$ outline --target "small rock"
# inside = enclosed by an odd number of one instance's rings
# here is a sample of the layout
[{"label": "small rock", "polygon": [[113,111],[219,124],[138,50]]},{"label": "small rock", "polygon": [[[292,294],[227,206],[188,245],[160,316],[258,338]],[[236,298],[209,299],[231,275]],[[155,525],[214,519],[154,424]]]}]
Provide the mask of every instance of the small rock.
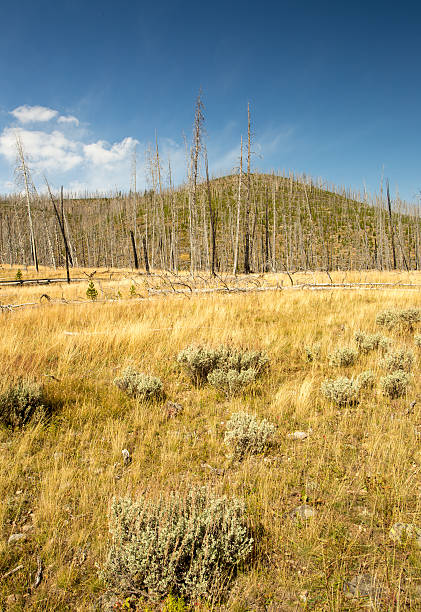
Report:
[{"label": "small rock", "polygon": [[309,434],[308,432],[300,431],[295,431],[292,433],[288,434],[288,438],[296,440],[305,440],[307,437],[308,439]]},{"label": "small rock", "polygon": [[8,540],[8,544],[16,543],[17,542],[26,540],[26,535],[23,533],[21,533],[11,534]]},{"label": "small rock", "polygon": [[373,600],[377,600],[383,595],[383,588],[378,583],[377,577],[369,574],[363,574],[356,576],[344,584],[344,592],[346,597],[351,598],[369,598]]},{"label": "small rock", "polygon": [[401,543],[406,540],[410,540],[414,542],[417,547],[421,549],[421,529],[413,524],[405,523],[395,523],[389,531],[389,536],[396,542]]},{"label": "small rock", "polygon": [[128,465],[131,463],[132,459],[128,450],[127,449],[123,449],[122,452],[123,460],[123,464],[127,466]]},{"label": "small rock", "polygon": [[8,596],[7,595],[5,602],[7,606],[12,606],[17,603],[19,599],[17,595],[13,594],[12,594]]},{"label": "small rock", "polygon": [[307,519],[311,518],[316,515],[315,514],[315,509],[310,506],[306,504],[304,504],[294,509],[290,514],[291,518],[292,517],[308,520]]}]

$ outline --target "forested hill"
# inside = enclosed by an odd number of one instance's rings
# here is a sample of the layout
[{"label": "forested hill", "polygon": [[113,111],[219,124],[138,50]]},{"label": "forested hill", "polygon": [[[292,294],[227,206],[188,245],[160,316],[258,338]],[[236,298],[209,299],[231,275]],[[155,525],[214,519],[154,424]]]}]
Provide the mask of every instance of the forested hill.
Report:
[{"label": "forested hill", "polygon": [[[364,203],[344,192],[323,189],[307,179],[255,173],[229,176],[184,187],[160,189],[109,197],[64,198],[64,224],[71,260],[75,266],[98,267],[126,267],[134,265],[134,242],[140,266],[144,268],[146,255],[151,269],[191,270],[214,270],[226,272],[326,269],[420,269],[420,220],[418,210],[392,201],[390,215],[386,198]],[[2,264],[33,264],[27,199],[22,196],[10,196],[0,201],[0,256]],[[47,196],[31,195],[30,208],[36,252],[40,265],[63,266],[65,253],[61,229],[51,201]],[[54,198],[60,215],[59,196]]]}]

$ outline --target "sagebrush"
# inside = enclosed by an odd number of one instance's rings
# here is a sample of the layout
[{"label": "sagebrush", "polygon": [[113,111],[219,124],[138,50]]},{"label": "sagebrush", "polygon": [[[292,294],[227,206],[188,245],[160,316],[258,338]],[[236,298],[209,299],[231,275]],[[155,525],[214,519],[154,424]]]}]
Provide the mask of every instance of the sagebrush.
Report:
[{"label": "sagebrush", "polygon": [[333,352],[329,354],[329,365],[336,367],[349,367],[355,364],[358,356],[358,352],[352,347],[337,347]]},{"label": "sagebrush", "polygon": [[390,330],[394,330],[404,332],[412,331],[416,323],[418,323],[421,319],[421,310],[414,308],[405,309],[385,310],[378,313],[376,317],[376,323]]},{"label": "sagebrush", "polygon": [[[253,370],[255,374],[254,379],[262,374],[268,364],[269,360],[266,354],[262,351],[254,351],[236,348],[222,345],[216,348],[212,348],[199,345],[191,345],[180,352],[177,357],[177,361],[185,370],[194,384],[201,385],[209,381],[210,374],[216,370],[227,372],[234,371],[240,374],[244,372]],[[251,376],[251,371],[244,379]],[[234,379],[233,374],[230,378]],[[217,377],[220,381],[221,376]],[[224,385],[226,389],[228,385]]]},{"label": "sagebrush", "polygon": [[411,380],[410,375],[406,372],[402,370],[398,370],[380,378],[380,384],[383,395],[395,399],[399,398],[405,395]]},{"label": "sagebrush", "polygon": [[164,398],[163,383],[159,378],[138,372],[130,366],[123,371],[121,376],[114,379],[114,384],[120,389],[129,395],[145,401],[152,400],[158,400]]},{"label": "sagebrush", "polygon": [[414,355],[412,351],[408,351],[404,349],[399,349],[397,350],[388,352],[383,358],[380,362],[380,366],[389,372],[393,372],[399,370],[403,370],[407,372],[410,372],[412,368],[414,360]]},{"label": "sagebrush", "polygon": [[226,425],[226,430],[224,438],[224,442],[232,451],[235,458],[239,459],[243,458],[246,454],[257,454],[263,452],[268,444],[272,439],[275,432],[275,426],[265,419],[258,421],[256,417],[243,411],[232,414]]},{"label": "sagebrush", "polygon": [[340,406],[357,404],[359,400],[360,389],[360,385],[356,379],[345,377],[339,377],[336,379],[328,379],[322,382],[321,387],[321,392],[327,399]]},{"label": "sagebrush", "polygon": [[376,380],[375,375],[372,371],[368,370],[360,373],[356,378],[356,383],[360,391],[361,390],[368,390],[373,389]]},{"label": "sagebrush", "polygon": [[0,396],[0,423],[4,426],[10,429],[17,429],[25,425],[35,418],[42,419],[51,411],[51,407],[46,401],[43,386],[33,381],[27,379],[21,378],[16,383],[11,385]]},{"label": "sagebrush", "polygon": [[304,350],[306,357],[306,361],[311,362],[317,361],[320,359],[321,355],[321,344],[319,343],[312,343],[314,344],[306,345],[304,346]]},{"label": "sagebrush", "polygon": [[107,586],[119,594],[141,594],[153,600],[160,600],[170,593],[188,599],[205,598],[220,595],[240,564],[249,558],[253,547],[253,539],[248,524],[245,504],[235,497],[217,496],[205,487],[191,489],[188,493],[173,492],[168,495],[162,495],[156,500],[142,496],[135,500],[127,498],[114,498],[111,505],[109,524],[111,539],[107,557],[100,574]]},{"label": "sagebrush", "polygon": [[255,381],[257,374],[255,369],[251,368],[250,369],[239,371],[232,369],[227,370],[217,369],[211,372],[208,376],[208,382],[213,386],[224,393],[228,397],[230,397],[238,394],[246,388],[250,384]]},{"label": "sagebrush", "polygon": [[368,334],[362,331],[357,331],[354,335],[354,340],[360,352],[365,354],[370,352],[379,348],[379,344],[384,337],[380,334]]}]

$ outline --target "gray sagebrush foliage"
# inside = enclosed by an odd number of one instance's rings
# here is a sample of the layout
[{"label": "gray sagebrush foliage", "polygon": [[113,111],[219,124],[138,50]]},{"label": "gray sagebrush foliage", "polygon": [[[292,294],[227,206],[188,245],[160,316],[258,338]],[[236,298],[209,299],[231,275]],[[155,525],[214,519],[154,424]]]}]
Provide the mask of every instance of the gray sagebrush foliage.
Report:
[{"label": "gray sagebrush foliage", "polygon": [[421,320],[421,310],[413,308],[409,308],[407,309],[399,309],[382,311],[377,314],[376,321],[377,324],[390,330],[394,330],[404,332],[413,330],[415,324]]},{"label": "gray sagebrush foliage", "polygon": [[314,344],[304,346],[304,351],[306,358],[307,362],[314,362],[319,360],[321,356],[321,344],[319,343],[312,343]]},{"label": "gray sagebrush foliage", "polygon": [[387,353],[380,362],[380,366],[389,372],[393,372],[399,370],[410,372],[412,368],[414,360],[414,355],[412,351],[407,351],[403,349],[392,351]]},{"label": "gray sagebrush foliage", "polygon": [[238,372],[238,371],[234,369],[225,370],[219,369],[213,370],[208,376],[208,381],[212,386],[221,391],[228,397],[231,397],[240,393],[250,384],[256,380],[257,372],[252,368]]},{"label": "gray sagebrush foliage", "polygon": [[275,430],[275,426],[265,419],[258,421],[255,416],[249,414],[243,411],[232,414],[226,425],[226,430],[224,438],[224,442],[232,451],[235,458],[239,459],[243,458],[246,454],[258,454],[262,452],[273,437]]},{"label": "gray sagebrush foliage", "polygon": [[370,352],[379,348],[379,344],[383,338],[381,334],[368,334],[362,331],[357,331],[354,335],[354,340],[360,352],[365,354]]},{"label": "gray sagebrush foliage", "polygon": [[360,385],[355,378],[340,377],[336,379],[328,379],[322,382],[321,387],[321,392],[327,399],[340,406],[357,404],[359,400],[360,389]]},{"label": "gray sagebrush foliage", "polygon": [[354,365],[356,361],[358,356],[358,352],[352,347],[337,347],[333,352],[329,354],[329,365],[336,367],[348,367]]},{"label": "gray sagebrush foliage", "polygon": [[232,370],[240,374],[245,371],[254,370],[255,374],[255,378],[263,372],[269,361],[267,355],[262,351],[250,351],[222,345],[215,349],[207,347],[192,345],[180,352],[177,357],[177,361],[182,365],[194,384],[199,385],[203,384],[208,381],[210,374],[217,370],[228,372]]},{"label": "gray sagebrush foliage", "polygon": [[225,370],[235,370],[238,372],[246,371],[252,369],[256,372],[256,376],[261,374],[265,369],[269,362],[267,355],[262,351],[254,351],[234,348],[232,347],[221,346],[218,350],[218,359],[217,368]]},{"label": "gray sagebrush foliage", "polygon": [[381,338],[379,342],[379,349],[382,354],[384,354],[388,352],[391,348],[393,343],[391,339],[386,336],[381,336]]},{"label": "gray sagebrush foliage", "polygon": [[0,396],[0,423],[4,426],[10,429],[16,429],[25,425],[34,418],[41,418],[45,416],[50,412],[50,408],[45,401],[43,389],[42,385],[22,378],[18,380],[16,384],[12,385],[4,392]]},{"label": "gray sagebrush foliage", "polygon": [[111,538],[107,559],[100,573],[101,579],[116,592],[124,595],[146,593],[150,599],[160,599],[169,593],[189,599],[210,596],[226,586],[239,564],[247,560],[253,548],[253,539],[247,523],[245,503],[236,498],[216,497],[205,487],[193,489],[184,495],[176,491],[167,496],[161,495],[156,501],[142,496],[136,501],[127,498],[113,499],[109,518]]},{"label": "gray sagebrush foliage", "polygon": [[208,374],[213,370],[217,368],[219,354],[217,349],[195,345],[191,345],[184,349],[178,354],[177,359],[178,363],[182,366],[194,384],[199,385],[204,384],[207,380]]},{"label": "gray sagebrush foliage", "polygon": [[395,399],[399,398],[405,395],[408,387],[410,383],[410,375],[406,372],[402,370],[398,370],[380,378],[380,384],[383,395]]},{"label": "gray sagebrush foliage", "polygon": [[361,390],[369,390],[374,388],[376,378],[373,372],[369,370],[367,370],[360,373],[356,378],[356,383],[360,391]]},{"label": "gray sagebrush foliage", "polygon": [[421,348],[421,335],[419,334],[415,334],[414,337],[414,341],[416,347]]},{"label": "gray sagebrush foliage", "polygon": [[137,372],[135,369],[129,366],[122,373],[120,377],[115,378],[114,383],[117,387],[129,395],[142,400],[148,400],[161,399],[163,396],[163,385],[161,379],[146,374]]}]

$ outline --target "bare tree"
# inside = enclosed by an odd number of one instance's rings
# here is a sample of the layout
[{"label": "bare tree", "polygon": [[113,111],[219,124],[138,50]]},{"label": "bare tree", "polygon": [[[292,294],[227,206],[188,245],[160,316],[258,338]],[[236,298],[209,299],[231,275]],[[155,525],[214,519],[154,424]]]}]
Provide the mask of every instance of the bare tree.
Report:
[{"label": "bare tree", "polygon": [[34,193],[34,188],[29,169],[26,164],[24,153],[23,146],[18,133],[16,133],[16,146],[18,159],[18,163],[16,169],[17,176],[23,179],[26,199],[28,218],[30,232],[31,250],[33,262],[37,272],[39,271],[37,252],[33,223],[31,207],[31,192]]},{"label": "bare tree", "polygon": [[241,205],[242,173],[243,175],[243,141],[241,135],[240,146],[240,158],[239,171],[238,186],[237,205],[236,224],[234,254],[233,270],[233,274],[236,275],[237,273],[238,262],[239,246],[240,221]]},{"label": "bare tree", "polygon": [[194,127],[193,134],[193,140],[191,150],[191,156],[190,187],[191,191],[190,210],[190,230],[191,264],[191,273],[194,274],[197,264],[198,255],[196,251],[197,239],[195,232],[197,224],[197,189],[199,165],[199,159],[202,148],[202,135],[204,120],[204,106],[202,100],[202,91],[200,90],[196,99]]},{"label": "bare tree", "polygon": [[250,103],[248,103],[247,112],[248,110],[248,137],[247,160],[247,185],[246,200],[245,223],[245,234],[244,257],[244,270],[247,275],[251,272],[250,263],[250,212],[251,182],[250,168],[251,162],[251,126],[250,107]]}]

